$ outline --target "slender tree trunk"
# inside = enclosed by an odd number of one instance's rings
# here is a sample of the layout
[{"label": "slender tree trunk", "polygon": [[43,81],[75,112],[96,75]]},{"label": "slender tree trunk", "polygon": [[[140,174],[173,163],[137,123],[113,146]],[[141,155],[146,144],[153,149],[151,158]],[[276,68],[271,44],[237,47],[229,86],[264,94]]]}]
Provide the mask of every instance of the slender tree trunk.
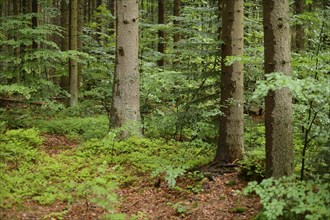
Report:
[{"label": "slender tree trunk", "polygon": [[[181,35],[179,31],[180,26],[180,22],[178,19],[174,19],[173,22],[175,28],[176,28],[175,32],[173,36],[174,50],[176,50],[176,57],[174,61],[174,65],[176,65],[180,64],[179,51],[176,49],[178,48],[177,45],[178,43],[181,39]],[[173,15],[176,17],[180,17],[181,13],[180,6],[181,8],[181,0],[174,0],[173,11]]]},{"label": "slender tree trunk", "polygon": [[[166,1],[167,0],[158,0],[158,24],[164,24],[165,22]],[[164,30],[159,30],[158,33],[158,52],[163,54],[164,56],[166,47],[165,42],[166,35]],[[158,59],[158,66],[165,66],[165,60],[163,56],[162,57],[159,61]]]},{"label": "slender tree trunk", "polygon": [[[292,99],[291,92],[286,88],[281,89],[269,92],[265,99],[265,115],[266,137],[266,173],[267,177],[273,177],[278,178],[282,176],[291,175],[293,172],[293,155],[292,132]],[[276,0],[263,0],[264,35],[265,61],[265,74],[276,72],[279,74],[290,75],[291,71],[291,53],[291,43],[289,19],[289,0],[284,0],[280,1]]]},{"label": "slender tree trunk", "polygon": [[[37,14],[38,12],[38,1],[36,0],[32,0],[31,5],[32,13]],[[37,28],[38,24],[38,20],[36,15],[35,14],[32,18],[32,28]],[[37,49],[38,47],[38,43],[35,41],[33,41],[32,47],[33,49]]]},{"label": "slender tree trunk", "polygon": [[222,39],[224,42],[221,53],[222,58],[221,61],[221,102],[220,102],[222,114],[220,118],[220,124],[218,148],[214,160],[221,163],[233,163],[243,157],[243,96],[243,64],[237,60],[231,65],[227,66],[225,63],[228,56],[243,56],[243,0],[238,0],[234,1],[230,0],[223,0],[222,26]]},{"label": "slender tree trunk", "polygon": [[[63,51],[67,51],[69,48],[69,4],[66,3],[66,0],[62,0],[61,3],[61,25],[64,30],[63,35],[63,37],[61,41],[61,50]],[[69,74],[66,74],[61,76],[61,80],[60,84],[61,88],[69,92],[70,90],[69,81]],[[66,69],[65,73],[69,73],[68,69]]]},{"label": "slender tree trunk", "polygon": [[[72,50],[77,50],[78,42],[77,36],[77,32],[78,26],[77,28],[78,12],[78,0],[71,0],[70,3],[70,21],[69,43],[70,41],[69,49]],[[70,59],[69,64],[70,87],[70,106],[76,106],[78,103],[78,68],[77,61],[73,59]]]},{"label": "slender tree trunk", "polygon": [[[20,11],[20,1],[18,0],[14,0],[13,3],[13,7],[14,15],[19,15]],[[21,74],[19,68],[18,69],[16,76],[16,83],[20,83],[21,81]],[[20,56],[20,47],[16,47],[14,50],[14,54],[16,58],[19,58]]]},{"label": "slender tree trunk", "polygon": [[[116,12],[115,11],[115,0],[112,0],[108,1],[108,7],[112,15],[115,16]],[[115,26],[115,22],[110,22],[109,27],[109,34],[110,36],[115,33],[114,30]]]},{"label": "slender tree trunk", "polygon": [[124,138],[134,135],[141,135],[141,129],[140,122],[141,124],[140,107],[140,92],[139,94],[140,79],[138,65],[138,44],[139,40],[138,21],[139,14],[138,1],[116,0],[116,62],[112,96],[112,103],[110,115],[110,127],[115,128],[120,127],[122,130],[121,137]]},{"label": "slender tree trunk", "polygon": [[[298,23],[296,26],[296,34],[295,41],[296,51],[300,51],[304,49],[305,42],[304,39],[304,29],[303,25]],[[304,9],[304,0],[295,0],[295,13],[298,15],[303,13]]]},{"label": "slender tree trunk", "polygon": [[[84,24],[84,5],[82,0],[78,0],[78,4],[77,29],[77,51],[82,51],[83,47],[83,42],[81,38],[82,33]],[[82,86],[83,82],[82,73],[83,68],[83,64],[81,63],[77,63],[78,79],[78,91],[81,84]]]}]

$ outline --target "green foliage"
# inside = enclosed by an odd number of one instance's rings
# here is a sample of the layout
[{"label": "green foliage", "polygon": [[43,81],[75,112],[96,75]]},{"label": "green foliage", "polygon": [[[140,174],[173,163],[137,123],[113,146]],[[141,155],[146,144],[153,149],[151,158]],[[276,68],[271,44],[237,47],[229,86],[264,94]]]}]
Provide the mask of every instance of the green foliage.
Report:
[{"label": "green foliage", "polygon": [[166,204],[173,208],[176,212],[176,213],[182,217],[184,217],[187,213],[188,215],[188,213],[190,209],[191,208],[179,202],[175,203],[174,204],[169,202],[169,203]]},{"label": "green foliage", "polygon": [[187,170],[183,167],[175,167],[168,165],[169,166],[161,167],[157,168],[154,172],[153,170],[152,177],[160,176],[158,175],[165,173],[165,177],[164,178],[170,188],[174,188],[176,184],[176,178],[180,176],[183,176],[186,171]]},{"label": "green foliage", "polygon": [[[219,96],[217,83],[219,79],[219,68],[218,49],[220,42],[217,38],[218,21],[216,4],[207,1],[199,2],[188,1],[182,4],[180,17],[171,16],[167,24],[157,25],[149,15],[149,6],[146,6],[142,12],[140,48],[141,53],[140,62],[142,88],[141,93],[141,109],[143,116],[144,131],[147,136],[181,140],[190,140],[196,138],[206,140],[211,143],[216,139],[217,133],[217,125],[216,120],[220,113],[218,103]],[[166,54],[161,54],[155,50],[154,44],[158,44],[156,35],[159,30],[165,30],[169,40],[166,40]],[[157,66],[157,60],[163,57],[168,64],[164,67]],[[181,34],[181,41],[173,43],[172,39],[174,34]],[[180,21],[180,26],[177,26],[172,23],[171,18]]]},{"label": "green foliage", "polygon": [[16,130],[10,130],[4,133],[5,134],[0,134],[0,161],[6,164],[6,166],[18,169],[19,164],[32,161],[37,158],[37,150],[40,146],[43,140],[38,136],[38,131],[31,129],[25,130],[20,129]]},{"label": "green foliage", "polygon": [[[305,157],[304,152],[309,149],[311,145],[317,146],[318,152],[325,150],[330,137],[329,125],[330,126],[329,114],[330,104],[330,90],[328,78],[322,75],[317,78],[307,77],[303,79],[297,79],[277,73],[268,74],[266,80],[259,83],[254,94],[255,98],[259,98],[265,96],[270,90],[274,90],[286,87],[292,91],[295,99],[294,108],[295,123],[297,130],[303,128],[303,132],[299,133],[301,134],[302,145],[305,145],[304,149],[301,145],[300,149],[303,153],[302,157]],[[323,161],[321,163],[328,167],[330,165]]]},{"label": "green foliage", "polygon": [[35,90],[22,85],[17,84],[13,84],[11,85],[0,85],[0,94],[6,94],[10,96],[12,96],[14,94],[18,94],[22,95],[27,99],[29,99],[31,97],[31,93],[35,91]]},{"label": "green foliage", "polygon": [[243,213],[248,209],[245,207],[234,207],[236,208],[232,208],[228,211],[230,212],[233,213]]},{"label": "green foliage", "polygon": [[37,127],[40,131],[53,134],[59,134],[71,136],[80,136],[86,140],[93,138],[102,138],[107,134],[108,130],[108,120],[106,116],[99,116],[95,117],[87,117],[83,118],[79,117],[58,118],[50,120],[38,120],[33,122],[33,126]]},{"label": "green foliage", "polygon": [[[87,208],[88,210],[89,203],[93,203],[109,212],[112,212],[117,201],[117,196],[114,192],[114,191],[117,187],[115,183],[114,182],[110,182],[105,178],[100,177],[96,177],[96,178],[89,180],[86,181],[81,184],[79,184],[76,190],[77,191],[77,195],[81,196],[85,200]],[[107,166],[106,162],[102,164]]]},{"label": "green foliage", "polygon": [[250,179],[260,181],[265,177],[266,161],[264,148],[256,148],[252,150],[246,151],[245,156],[243,160],[239,162],[242,174]]},{"label": "green foliage", "polygon": [[110,107],[110,103],[112,94],[112,85],[115,60],[115,35],[110,33],[114,33],[114,26],[115,19],[104,3],[98,7],[96,12],[94,12],[91,20],[85,24],[81,38],[84,43],[82,50],[95,58],[87,63],[82,70],[82,78],[84,79],[84,83],[80,90],[81,105],[85,106],[87,110],[95,109],[95,105],[104,112],[104,110],[108,111]]},{"label": "green foliage", "polygon": [[241,174],[251,180],[255,180],[260,181],[265,177],[265,166],[266,162],[264,145],[265,147],[265,129],[263,124],[257,123],[252,121],[248,119],[249,120],[245,120],[245,129],[244,133],[245,145],[245,152],[244,159],[239,162],[241,170]]},{"label": "green foliage", "polygon": [[92,155],[99,154],[112,155],[112,161],[119,165],[129,165],[137,172],[152,172],[153,177],[166,175],[163,177],[170,187],[174,187],[176,183],[176,178],[183,175],[185,171],[209,162],[213,156],[213,151],[211,147],[204,142],[188,143],[182,143],[172,142],[168,143],[163,140],[132,137],[128,140],[116,142],[116,134],[110,133],[107,137],[100,141],[91,140],[90,142],[86,142],[83,147]]},{"label": "green foliage", "polygon": [[20,108],[16,108],[12,107],[13,108],[4,109],[0,108],[0,113],[1,111],[0,117],[0,121],[4,122],[5,123],[7,128],[12,129],[27,128],[31,128],[31,126],[38,116],[37,115],[37,110],[34,108],[30,108],[26,105],[24,104],[20,104],[17,106],[21,106]]},{"label": "green foliage", "polygon": [[263,180],[259,185],[257,182],[250,182],[244,191],[247,194],[255,192],[260,197],[263,208],[257,219],[265,219],[269,220],[276,219],[330,219],[330,185],[328,181],[317,178],[315,180],[303,181],[297,181],[292,177],[285,177],[277,180],[271,178]]},{"label": "green foliage", "polygon": [[[40,146],[42,140],[38,135],[38,131],[31,129],[26,130],[20,129],[18,130],[10,130],[3,134],[0,134],[0,157],[1,173],[0,180],[1,184],[0,191],[0,207],[10,207],[16,204],[21,204],[25,199],[30,199],[44,205],[51,204],[57,201],[64,201],[71,202],[86,199],[106,209],[110,210],[116,199],[114,192],[114,180],[120,184],[124,178],[118,173],[119,169],[111,169],[110,164],[107,163],[105,156],[83,157],[81,153],[69,151],[52,156],[50,156],[42,152]],[[109,169],[112,172],[108,173]]]},{"label": "green foliage", "polygon": [[0,135],[0,160],[2,173],[0,177],[0,207],[7,208],[17,204],[21,204],[26,200],[32,200],[44,205],[52,204],[57,201],[62,201],[70,203],[83,200],[87,210],[91,203],[107,210],[112,217],[113,207],[117,200],[114,190],[117,185],[131,185],[142,172],[153,172],[161,176],[165,173],[165,181],[174,188],[178,176],[183,175],[186,170],[209,162],[212,158],[213,152],[207,144],[201,142],[191,143],[168,143],[164,141],[133,137],[125,141],[116,141],[116,134],[111,133],[105,138],[101,140],[94,139],[86,142],[83,146],[53,155],[44,154],[40,147],[42,140],[35,129],[21,130],[10,130]]}]

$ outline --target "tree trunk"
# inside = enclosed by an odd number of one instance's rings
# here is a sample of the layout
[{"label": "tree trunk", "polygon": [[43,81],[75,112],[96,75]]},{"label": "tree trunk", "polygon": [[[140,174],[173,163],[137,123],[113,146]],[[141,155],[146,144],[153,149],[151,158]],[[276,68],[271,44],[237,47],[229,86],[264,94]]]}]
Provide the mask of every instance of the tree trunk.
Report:
[{"label": "tree trunk", "polygon": [[[13,3],[13,8],[14,14],[15,16],[19,15],[20,11],[20,4],[19,0],[14,0]],[[15,47],[14,52],[15,57],[18,59],[20,56],[20,47]],[[15,79],[16,77],[16,83],[20,83],[21,81],[21,74],[19,68],[17,72]]]},{"label": "tree trunk", "polygon": [[[77,31],[78,27],[77,23],[78,17],[78,0],[71,0],[70,3],[70,24],[69,43],[70,41],[69,49],[72,50],[77,50],[78,41],[77,36]],[[78,68],[77,61],[73,59],[70,59],[69,64],[70,87],[70,106],[76,106],[78,103]]]},{"label": "tree trunk", "polygon": [[[32,0],[31,4],[32,13],[37,14],[38,12],[38,1],[36,0]],[[35,28],[33,29],[37,28],[38,24],[38,20],[36,15],[35,14],[32,18],[32,28]],[[35,41],[33,41],[32,47],[33,49],[37,49],[38,47],[38,43]]]},{"label": "tree trunk", "polygon": [[124,138],[134,135],[141,135],[141,129],[140,125],[141,121],[140,110],[140,92],[139,94],[140,79],[138,65],[138,44],[139,40],[138,25],[138,18],[139,14],[138,7],[138,1],[117,0],[116,5],[116,62],[112,96],[112,103],[110,115],[110,128],[122,128],[121,137]]},{"label": "tree trunk", "polygon": [[[174,61],[174,65],[176,65],[180,64],[179,52],[177,49],[177,44],[181,39],[181,35],[179,31],[180,26],[180,22],[178,19],[174,19],[173,22],[174,26],[176,29],[173,36],[174,50],[176,50],[176,57]],[[180,10],[181,4],[181,0],[174,0],[173,11],[173,15],[176,17],[180,17],[181,13]]]},{"label": "tree trunk", "polygon": [[[158,0],[158,24],[164,24],[165,22],[166,1],[167,0]],[[165,54],[165,47],[166,49],[165,43],[165,39],[166,35],[164,30],[159,30],[158,33],[158,52],[162,54],[163,55]],[[158,66],[165,66],[165,61],[164,56],[161,56],[163,57],[159,60],[158,61]]]},{"label": "tree trunk", "polygon": [[[304,30],[303,25],[298,23],[296,26],[296,36],[295,41],[296,51],[300,51],[304,49]],[[304,7],[304,0],[295,0],[295,13],[298,15],[303,13]]]},{"label": "tree trunk", "polygon": [[220,125],[218,147],[215,158],[214,160],[221,163],[233,163],[243,157],[243,118],[243,64],[237,60],[231,65],[227,66],[225,63],[227,56],[243,56],[243,0],[238,0],[234,1],[230,0],[224,0],[223,3],[222,23],[223,21],[222,34],[222,39],[223,41],[221,55],[222,56],[221,63],[221,99],[220,103],[221,105],[220,109],[222,113],[220,120]]},{"label": "tree trunk", "polygon": [[[115,0],[112,0],[108,1],[108,8],[113,16],[115,16]],[[114,34],[115,22],[110,22],[109,27],[109,33],[108,33],[110,36]]]},{"label": "tree trunk", "polygon": [[[66,0],[62,0],[61,3],[61,26],[64,30],[63,34],[63,38],[61,40],[61,50],[63,51],[67,51],[69,48],[69,6],[66,2]],[[60,84],[61,88],[69,92],[70,90],[69,81],[69,74],[67,74],[61,76],[61,80]],[[66,70],[66,74],[68,69],[64,69]]]},{"label": "tree trunk", "polygon": [[[265,99],[265,115],[266,137],[266,176],[278,178],[284,176],[293,174],[293,156],[292,133],[292,97],[291,92],[286,88],[281,89],[269,92]],[[289,0],[278,1],[276,0],[263,0],[264,35],[265,61],[265,74],[276,72],[279,74],[290,75],[291,71],[291,54],[290,56],[291,43],[289,19]]]}]

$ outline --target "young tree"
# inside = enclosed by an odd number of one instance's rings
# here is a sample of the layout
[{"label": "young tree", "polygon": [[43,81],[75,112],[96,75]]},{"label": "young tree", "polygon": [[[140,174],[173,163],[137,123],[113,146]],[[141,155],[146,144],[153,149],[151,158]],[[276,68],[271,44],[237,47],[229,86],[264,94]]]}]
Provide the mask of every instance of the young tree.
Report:
[{"label": "young tree", "polygon": [[[293,174],[293,156],[292,133],[292,95],[288,88],[284,88],[269,92],[265,99],[265,115],[266,137],[266,175],[269,177],[273,177],[278,178],[282,176]],[[263,0],[264,44],[265,58],[264,62],[265,74],[267,74],[275,72],[279,74],[290,75],[291,69],[291,57],[290,53],[291,47],[291,42],[289,18],[289,0],[278,1],[276,0]]]},{"label": "young tree", "polygon": [[119,127],[123,130],[120,137],[124,138],[133,135],[140,135],[141,133],[140,123],[141,119],[140,112],[140,95],[139,90],[140,82],[140,78],[138,66],[138,44],[139,40],[138,29],[138,18],[139,14],[138,7],[138,1],[116,0],[116,62],[112,96],[112,103],[110,115],[110,127],[113,128]]},{"label": "young tree", "polygon": [[[70,17],[69,24],[70,22],[69,42],[69,46],[70,50],[77,50],[78,46],[78,40],[77,36],[78,32],[78,0],[71,0],[70,3]],[[70,106],[76,106],[78,103],[78,65],[76,60],[72,59],[70,59],[69,64],[70,88]]]},{"label": "young tree", "polygon": [[220,125],[218,147],[215,158],[214,160],[221,163],[231,163],[243,157],[243,63],[236,61],[230,65],[226,65],[226,59],[230,56],[243,56],[243,0],[238,0],[234,1],[230,0],[224,0],[222,3],[222,40],[225,42],[222,44],[221,75],[221,107],[220,109],[222,113],[220,120]]}]

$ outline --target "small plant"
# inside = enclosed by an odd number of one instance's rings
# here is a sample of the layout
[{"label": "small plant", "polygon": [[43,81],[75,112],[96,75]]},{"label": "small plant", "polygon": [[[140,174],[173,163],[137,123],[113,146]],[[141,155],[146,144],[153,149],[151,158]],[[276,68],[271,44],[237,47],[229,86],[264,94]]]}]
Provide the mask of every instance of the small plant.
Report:
[{"label": "small plant", "polygon": [[186,173],[186,168],[182,167],[174,167],[170,165],[167,166],[161,167],[160,167],[152,173],[152,176],[155,177],[161,174],[165,173],[165,177],[164,178],[170,188],[174,188],[176,184],[176,178],[180,176],[184,175],[185,171]]},{"label": "small plant", "polygon": [[234,186],[237,184],[237,183],[235,179],[231,179],[224,184],[229,187]]},{"label": "small plant", "polygon": [[330,219],[330,185],[329,181],[318,179],[307,181],[297,181],[292,177],[284,177],[279,179],[275,179],[271,178],[263,180],[259,185],[257,182],[250,182],[244,190],[245,194],[255,193],[260,197],[263,208],[257,219],[265,219],[269,220],[284,219],[311,219],[315,220],[320,219]]},{"label": "small plant", "polygon": [[235,207],[230,209],[229,212],[232,213],[243,213],[248,209],[246,207],[242,207],[238,206],[240,207]]},{"label": "small plant", "polygon": [[174,203],[168,202],[170,203],[166,203],[175,210],[177,214],[183,217],[184,216],[189,212],[190,208],[190,207],[187,206],[182,204],[183,203],[177,202],[178,203]]}]

